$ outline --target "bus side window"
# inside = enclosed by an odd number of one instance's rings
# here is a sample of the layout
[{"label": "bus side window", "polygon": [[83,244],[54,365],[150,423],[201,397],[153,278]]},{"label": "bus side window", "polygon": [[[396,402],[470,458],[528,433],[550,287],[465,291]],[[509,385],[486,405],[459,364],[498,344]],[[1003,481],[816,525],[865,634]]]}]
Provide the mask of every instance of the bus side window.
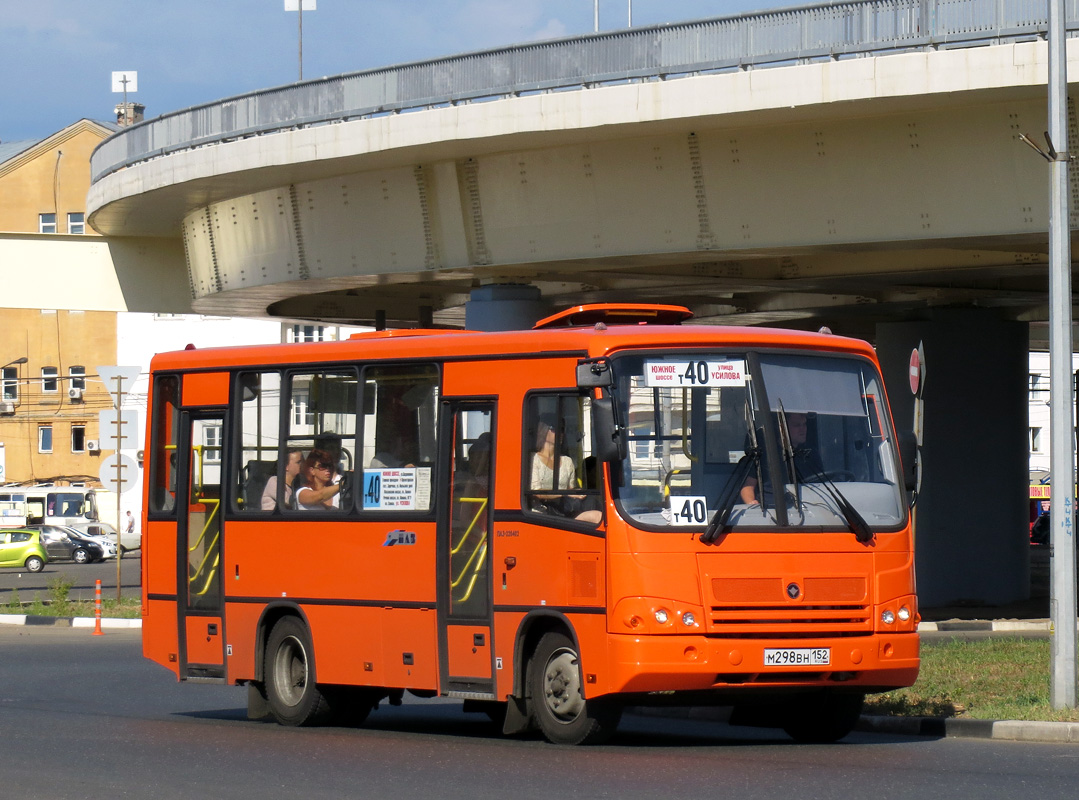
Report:
[{"label": "bus side window", "polygon": [[358,389],[358,377],[353,369],[341,367],[315,372],[298,372],[289,376],[286,437],[279,455],[279,463],[285,465],[295,450],[302,453],[304,460],[295,478],[288,508],[306,511],[348,511],[352,509],[355,494],[353,487],[355,477]]},{"label": "bus side window", "polygon": [[[364,486],[369,487],[378,485],[386,470],[416,470],[406,474],[411,482],[404,485],[411,497],[410,511],[428,511],[431,503],[430,483],[431,471],[436,459],[437,437],[437,415],[439,399],[439,370],[435,364],[410,364],[406,365],[369,367],[364,372],[363,398],[364,408],[361,463],[364,471]],[[363,506],[371,511],[381,509],[380,500],[368,490]]]},{"label": "bus side window", "polygon": [[603,499],[600,468],[592,454],[590,397],[576,394],[534,394],[528,398],[525,417],[525,465],[523,471],[525,509],[532,512],[597,524],[602,520]]},{"label": "bus side window", "polygon": [[167,375],[157,377],[154,389],[152,442],[148,445],[152,460],[149,465],[150,497],[150,512],[174,512],[176,505],[176,465],[179,430],[179,379],[175,376]]},{"label": "bus side window", "polygon": [[239,458],[233,459],[234,483],[233,505],[235,510],[254,512],[264,511],[271,512],[283,502],[287,481],[279,481],[281,409],[281,375],[276,371],[241,373],[238,378],[239,398],[239,423],[237,427]]}]

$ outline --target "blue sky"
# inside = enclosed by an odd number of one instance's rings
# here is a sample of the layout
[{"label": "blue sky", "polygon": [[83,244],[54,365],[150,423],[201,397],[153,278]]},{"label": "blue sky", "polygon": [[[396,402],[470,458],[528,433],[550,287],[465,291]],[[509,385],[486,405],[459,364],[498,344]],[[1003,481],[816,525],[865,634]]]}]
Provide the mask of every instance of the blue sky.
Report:
[{"label": "blue sky", "polygon": [[[111,92],[111,72],[131,69],[138,74],[138,91],[129,98],[144,104],[149,117],[253,90],[286,84],[298,78],[298,14],[285,11],[282,0],[0,0],[0,73],[8,77],[0,85],[0,142],[43,138],[82,118],[114,120],[113,109],[122,96]],[[317,0],[317,10],[303,14],[304,78],[318,77],[524,42],[592,32],[594,21],[593,0]],[[811,4],[802,0],[632,0],[633,27],[742,13],[746,11]],[[630,0],[599,0],[600,31],[626,28]]]}]

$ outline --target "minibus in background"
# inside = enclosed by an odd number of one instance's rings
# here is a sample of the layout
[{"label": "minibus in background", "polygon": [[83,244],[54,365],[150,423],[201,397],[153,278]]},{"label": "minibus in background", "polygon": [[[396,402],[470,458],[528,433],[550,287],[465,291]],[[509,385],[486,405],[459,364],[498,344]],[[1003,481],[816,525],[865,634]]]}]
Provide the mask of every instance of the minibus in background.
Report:
[{"label": "minibus in background", "polygon": [[384,700],[397,704],[402,696],[461,698],[467,710],[487,713],[509,734],[537,728],[553,743],[599,742],[612,735],[626,706],[707,704],[733,706],[732,721],[780,727],[800,742],[833,742],[853,730],[866,694],[910,686],[919,670],[918,613],[907,489],[914,466],[900,452],[874,350],[864,342],[826,334],[684,324],[692,314],[682,307],[600,304],[557,313],[527,331],[492,333],[439,330],[375,331],[335,342],[206,349],[160,354],[153,359],[146,456],[142,570],[144,654],[186,681],[248,686],[249,715],[291,725],[363,721]]},{"label": "minibus in background", "polygon": [[82,486],[43,484],[27,486],[11,484],[0,486],[0,527],[19,527],[29,524],[59,525],[85,528],[87,524],[100,521],[95,489]]}]

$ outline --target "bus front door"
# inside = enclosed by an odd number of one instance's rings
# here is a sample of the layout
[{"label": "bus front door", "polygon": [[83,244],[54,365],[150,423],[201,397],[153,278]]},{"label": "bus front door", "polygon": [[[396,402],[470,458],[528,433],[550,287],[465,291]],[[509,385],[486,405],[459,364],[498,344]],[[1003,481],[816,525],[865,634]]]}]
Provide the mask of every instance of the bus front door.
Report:
[{"label": "bus front door", "polygon": [[225,682],[222,571],[222,463],[221,434],[224,428],[224,416],[219,413],[185,412],[179,451],[177,498],[187,498],[179,509],[178,544],[179,628],[182,640],[181,678]]},{"label": "bus front door", "polygon": [[492,620],[491,550],[488,539],[492,519],[494,431],[495,404],[488,402],[444,402],[440,442],[450,443],[447,468],[440,472],[449,483],[439,494],[444,499],[439,510],[438,541],[439,574],[438,591],[441,690],[445,695],[484,699],[494,699]]}]

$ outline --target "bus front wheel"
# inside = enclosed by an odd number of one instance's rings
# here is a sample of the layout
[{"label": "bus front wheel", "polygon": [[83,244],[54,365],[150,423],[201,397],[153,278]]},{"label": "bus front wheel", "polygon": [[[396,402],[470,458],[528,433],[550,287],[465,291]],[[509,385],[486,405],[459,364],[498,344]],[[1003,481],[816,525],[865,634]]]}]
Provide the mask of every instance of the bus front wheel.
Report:
[{"label": "bus front wheel", "polygon": [[547,632],[540,640],[528,667],[528,678],[534,719],[547,739],[555,744],[595,744],[606,740],[614,733],[621,716],[621,707],[613,703],[584,699],[579,655],[573,642],[561,632]]},{"label": "bus front wheel", "polygon": [[305,625],[294,617],[284,617],[272,629],[267,645],[264,672],[266,693],[271,713],[280,724],[291,726],[304,726],[321,724],[328,718],[330,709],[328,701],[314,682],[314,658],[310,635]]}]

